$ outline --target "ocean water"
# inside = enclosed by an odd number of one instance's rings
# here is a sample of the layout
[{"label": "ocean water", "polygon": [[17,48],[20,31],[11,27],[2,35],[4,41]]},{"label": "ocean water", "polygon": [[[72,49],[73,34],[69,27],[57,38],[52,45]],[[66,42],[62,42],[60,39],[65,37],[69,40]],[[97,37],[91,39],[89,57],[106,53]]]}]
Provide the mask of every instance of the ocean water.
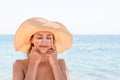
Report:
[{"label": "ocean water", "polygon": [[[70,80],[120,80],[120,35],[73,35],[73,43],[72,47],[61,54],[58,55],[58,58],[64,58],[66,62],[69,72]],[[14,50],[13,41],[13,35],[0,35],[0,80],[12,80],[12,70],[14,61],[18,59],[22,59],[26,58],[26,55],[21,52],[17,52]]]}]

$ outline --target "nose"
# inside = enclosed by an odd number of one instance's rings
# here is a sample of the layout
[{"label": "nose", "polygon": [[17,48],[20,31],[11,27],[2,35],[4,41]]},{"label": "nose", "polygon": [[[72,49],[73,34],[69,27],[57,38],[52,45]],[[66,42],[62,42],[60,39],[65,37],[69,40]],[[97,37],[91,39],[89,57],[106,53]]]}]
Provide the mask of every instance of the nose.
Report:
[{"label": "nose", "polygon": [[43,42],[47,42],[47,39],[45,38],[44,37]]}]

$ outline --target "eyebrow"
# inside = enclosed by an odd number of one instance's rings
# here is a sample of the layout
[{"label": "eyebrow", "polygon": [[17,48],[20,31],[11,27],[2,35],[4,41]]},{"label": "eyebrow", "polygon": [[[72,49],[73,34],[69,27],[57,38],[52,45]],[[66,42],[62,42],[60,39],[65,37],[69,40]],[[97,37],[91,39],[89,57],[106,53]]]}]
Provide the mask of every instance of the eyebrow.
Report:
[{"label": "eyebrow", "polygon": [[47,34],[47,36],[51,36],[53,34]]},{"label": "eyebrow", "polygon": [[[51,36],[53,34],[47,34],[47,36]],[[41,34],[37,34],[35,35],[44,36]]]}]

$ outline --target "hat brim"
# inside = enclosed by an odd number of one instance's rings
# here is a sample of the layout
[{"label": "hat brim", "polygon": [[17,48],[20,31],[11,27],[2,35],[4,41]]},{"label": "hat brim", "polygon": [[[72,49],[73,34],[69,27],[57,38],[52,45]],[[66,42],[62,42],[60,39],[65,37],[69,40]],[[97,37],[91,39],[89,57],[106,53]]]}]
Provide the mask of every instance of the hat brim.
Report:
[{"label": "hat brim", "polygon": [[[61,24],[57,22],[52,22],[51,20],[51,22],[46,20],[41,23],[40,20],[34,19],[30,19],[26,21],[18,28],[18,31],[17,29],[16,33],[14,37],[14,46],[16,50],[17,51],[21,51],[27,54],[28,54],[28,51],[31,45],[30,39],[32,35],[40,31],[48,31],[54,34],[55,38],[55,45],[58,53],[60,53],[69,48],[72,46],[72,36],[68,30]],[[46,21],[48,22],[45,22]]]}]

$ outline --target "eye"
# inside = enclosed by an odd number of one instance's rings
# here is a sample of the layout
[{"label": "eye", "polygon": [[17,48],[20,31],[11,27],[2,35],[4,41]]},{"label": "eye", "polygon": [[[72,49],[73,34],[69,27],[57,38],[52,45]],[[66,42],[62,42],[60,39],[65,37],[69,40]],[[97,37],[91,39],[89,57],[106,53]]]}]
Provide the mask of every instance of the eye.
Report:
[{"label": "eye", "polygon": [[47,42],[51,42],[52,40],[52,38],[50,37],[48,37],[46,38]]},{"label": "eye", "polygon": [[42,39],[44,38],[40,37],[37,37],[36,42],[42,42]]},{"label": "eye", "polygon": [[47,37],[47,39],[51,39],[51,37]]},{"label": "eye", "polygon": [[37,37],[37,39],[43,39],[43,37]]}]

